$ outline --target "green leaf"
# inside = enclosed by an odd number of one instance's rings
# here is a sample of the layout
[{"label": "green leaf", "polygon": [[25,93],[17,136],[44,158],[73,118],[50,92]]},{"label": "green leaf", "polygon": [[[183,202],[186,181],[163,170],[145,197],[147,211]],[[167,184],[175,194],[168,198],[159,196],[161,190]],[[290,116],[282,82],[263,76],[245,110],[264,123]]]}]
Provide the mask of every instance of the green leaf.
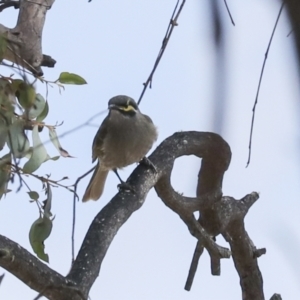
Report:
[{"label": "green leaf", "polygon": [[49,108],[48,101],[46,101],[43,111],[39,114],[41,115],[38,115],[36,120],[37,122],[41,122],[47,117],[49,110]]},{"label": "green leaf", "polygon": [[6,122],[3,117],[0,116],[0,151],[2,150],[7,140],[8,130],[6,123]]},{"label": "green leaf", "polygon": [[45,246],[44,247],[44,242],[49,236],[52,230],[52,225],[53,227],[52,221],[46,216],[42,217],[39,217],[32,225],[30,229],[29,236],[30,243],[34,252],[36,253],[39,258],[47,262],[49,262],[49,255],[44,252]]},{"label": "green leaf", "polygon": [[5,55],[7,47],[7,38],[6,36],[2,34],[1,36],[0,34],[0,63],[5,57]]},{"label": "green leaf", "polygon": [[9,178],[10,180],[11,166],[10,168],[11,160],[11,153],[9,153],[0,158],[0,201],[2,197],[2,196],[8,192],[9,190],[7,189]]},{"label": "green leaf", "polygon": [[1,107],[0,105],[1,116],[4,117],[8,120],[12,117],[14,112],[16,101],[16,99],[14,89],[12,84],[7,80],[2,78],[1,80],[0,78],[0,101]]},{"label": "green leaf", "polygon": [[51,210],[52,200],[52,193],[50,184],[47,181],[47,187],[46,192],[47,198],[44,202],[44,208],[43,206],[44,211],[44,215],[48,217],[52,216]]},{"label": "green leaf", "polygon": [[19,83],[16,93],[18,100],[21,106],[25,109],[30,109],[33,105],[35,101],[36,97],[36,93],[34,87],[24,82],[20,82],[22,83]]},{"label": "green leaf", "polygon": [[46,102],[42,95],[38,93],[39,94],[36,94],[35,100],[33,104],[30,108],[27,113],[27,117],[32,120],[33,119],[37,118],[44,110],[46,103]]},{"label": "green leaf", "polygon": [[76,74],[67,72],[62,72],[59,77],[58,80],[60,83],[65,84],[69,84],[80,85],[87,84],[87,83],[84,78]]},{"label": "green leaf", "polygon": [[58,137],[55,129],[51,128],[49,128],[49,136],[51,141],[56,148],[59,152],[61,156],[66,157],[72,157],[66,150],[62,148],[58,139]]},{"label": "green leaf", "polygon": [[49,156],[47,159],[47,160],[51,160],[56,161],[60,158],[60,156],[56,156],[52,157]]},{"label": "green leaf", "polygon": [[7,135],[7,144],[13,154],[16,158],[20,158],[25,157],[28,152],[30,148],[29,140],[28,139],[24,132],[24,121],[16,118],[13,118],[13,122],[9,127],[9,135]]},{"label": "green leaf", "polygon": [[48,156],[47,152],[45,148],[40,139],[38,131],[38,127],[39,126],[35,125],[32,131],[33,149],[32,154],[30,158],[25,164],[22,170],[26,173],[32,173],[38,169],[42,163],[46,161]]},{"label": "green leaf", "polygon": [[30,198],[34,200],[38,200],[39,198],[39,194],[35,191],[29,191],[31,192],[27,192]]}]

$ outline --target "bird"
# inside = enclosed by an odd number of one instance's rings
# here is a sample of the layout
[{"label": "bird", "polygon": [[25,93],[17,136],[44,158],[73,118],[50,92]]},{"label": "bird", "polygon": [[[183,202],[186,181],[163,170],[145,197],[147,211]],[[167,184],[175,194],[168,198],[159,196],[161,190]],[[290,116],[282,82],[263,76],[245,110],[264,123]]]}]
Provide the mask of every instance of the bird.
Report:
[{"label": "bird", "polygon": [[89,200],[98,200],[101,196],[103,192],[106,179],[108,174],[111,170],[115,172],[122,183],[125,184],[118,175],[117,170],[137,162],[144,161],[147,165],[154,166],[145,156],[151,148],[153,144],[157,139],[158,134],[157,129],[149,116],[142,114],[135,100],[130,97],[123,95],[119,95],[110,99],[108,103],[108,114],[100,126],[94,138],[92,146],[92,162],[98,161],[94,172],[86,189],[82,199],[83,203]]}]

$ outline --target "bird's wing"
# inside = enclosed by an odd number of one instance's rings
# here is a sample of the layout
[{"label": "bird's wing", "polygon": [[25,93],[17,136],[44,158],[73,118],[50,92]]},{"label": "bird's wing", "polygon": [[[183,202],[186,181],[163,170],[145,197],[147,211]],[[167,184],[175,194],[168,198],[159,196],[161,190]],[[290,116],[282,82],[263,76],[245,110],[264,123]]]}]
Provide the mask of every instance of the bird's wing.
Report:
[{"label": "bird's wing", "polygon": [[110,116],[107,116],[102,123],[97,132],[94,138],[92,148],[92,160],[93,162],[98,158],[103,156],[104,154],[103,146],[103,142],[107,134],[108,122],[108,117]]}]

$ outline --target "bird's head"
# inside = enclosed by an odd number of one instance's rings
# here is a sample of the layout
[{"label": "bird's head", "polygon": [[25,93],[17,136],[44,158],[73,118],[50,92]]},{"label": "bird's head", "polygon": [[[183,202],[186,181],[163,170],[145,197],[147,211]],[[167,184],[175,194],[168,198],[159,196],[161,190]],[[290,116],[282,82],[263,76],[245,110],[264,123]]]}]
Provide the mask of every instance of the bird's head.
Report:
[{"label": "bird's head", "polygon": [[108,103],[108,106],[109,110],[116,110],[120,112],[125,115],[135,115],[139,110],[137,103],[131,98],[127,96],[121,95],[120,96],[116,96],[110,99]]}]

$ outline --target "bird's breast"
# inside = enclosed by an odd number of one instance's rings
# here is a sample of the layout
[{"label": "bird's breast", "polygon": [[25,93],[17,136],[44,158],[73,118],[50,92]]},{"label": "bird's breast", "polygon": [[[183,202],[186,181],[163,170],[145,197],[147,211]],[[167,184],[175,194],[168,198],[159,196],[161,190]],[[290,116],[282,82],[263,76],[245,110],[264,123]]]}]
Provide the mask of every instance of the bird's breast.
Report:
[{"label": "bird's breast", "polygon": [[145,156],[152,146],[157,137],[157,133],[156,128],[153,123],[140,114],[133,117],[131,116],[124,116],[117,112],[112,114],[111,113],[107,134],[105,139],[103,142],[103,157],[100,159],[102,164],[108,168],[122,168],[133,163],[138,162]]}]

